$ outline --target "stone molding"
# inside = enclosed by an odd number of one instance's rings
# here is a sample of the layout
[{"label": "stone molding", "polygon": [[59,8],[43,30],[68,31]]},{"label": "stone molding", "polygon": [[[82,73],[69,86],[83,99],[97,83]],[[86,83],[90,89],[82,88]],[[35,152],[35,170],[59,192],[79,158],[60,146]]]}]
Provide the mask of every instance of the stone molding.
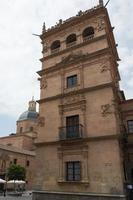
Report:
[{"label": "stone molding", "polygon": [[[65,64],[65,61],[62,65],[62,62],[58,63],[57,64],[46,69],[43,69],[37,72],[40,76],[42,76],[48,74],[52,72],[52,73],[58,70],[64,69],[69,67],[71,64],[71,67],[76,64],[80,65],[79,64],[79,62],[81,62],[83,61],[84,62],[88,60],[91,62],[99,62],[99,56],[103,56],[103,54],[105,58],[105,53],[107,56],[110,52],[111,53],[109,48],[105,48],[107,49],[103,49],[93,53],[87,54],[83,54],[80,56],[80,60],[79,58],[75,56],[75,60],[74,58],[73,61],[69,62],[69,64]],[[91,61],[91,60],[95,60],[96,61]],[[84,65],[82,62],[83,65],[84,67]]]},{"label": "stone molding", "polygon": [[81,200],[100,200],[98,199],[103,200],[126,200],[126,196],[123,194],[110,194],[94,193],[84,193],[76,192],[78,193],[68,192],[51,191],[33,191],[33,200],[37,200],[36,199],[40,200],[44,199],[45,200],[49,199],[52,200],[58,199],[59,200],[67,200],[69,198],[70,200],[70,198],[74,200],[80,199]]},{"label": "stone molding", "polygon": [[40,89],[44,89],[47,88],[47,81],[46,76],[38,79],[40,82]]},{"label": "stone molding", "polygon": [[83,94],[83,93],[96,90],[101,89],[103,89],[109,87],[113,87],[114,85],[114,83],[112,82],[108,83],[107,83],[99,85],[86,88],[81,89],[76,91],[74,91],[64,94],[60,94],[55,96],[49,97],[42,99],[38,100],[37,102],[40,104],[46,102],[52,101],[55,100],[69,96],[79,93],[79,94]]},{"label": "stone molding", "polygon": [[96,42],[103,39],[107,39],[105,38],[107,37],[105,33],[104,35],[92,38],[92,39],[85,42],[83,42],[79,44],[77,44],[69,48],[66,48],[56,53],[52,54],[49,55],[40,59],[41,62],[43,62],[49,59],[60,55],[60,56],[65,53],[69,52],[82,47],[87,45],[88,44],[92,44],[90,43]]},{"label": "stone molding", "polygon": [[108,135],[108,133],[107,133],[104,135],[101,134],[101,136],[87,137],[80,139],[70,140],[58,141],[60,140],[53,141],[49,141],[47,142],[43,141],[39,141],[37,142],[36,140],[35,145],[38,146],[43,146],[52,145],[56,145],[63,144],[61,145],[67,144],[65,145],[69,144],[70,146],[70,142],[72,144],[76,143],[76,145],[79,141],[79,143],[84,142],[89,142],[107,140],[120,140],[121,136],[120,134],[114,134]]}]

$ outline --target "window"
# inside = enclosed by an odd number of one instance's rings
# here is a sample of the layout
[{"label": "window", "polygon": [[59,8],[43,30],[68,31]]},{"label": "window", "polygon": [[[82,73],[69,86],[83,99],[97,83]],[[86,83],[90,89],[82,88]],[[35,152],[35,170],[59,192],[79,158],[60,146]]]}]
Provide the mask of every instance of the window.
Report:
[{"label": "window", "polygon": [[67,88],[73,87],[77,85],[77,75],[75,75],[67,77]]},{"label": "window", "polygon": [[20,127],[20,133],[22,133],[23,129],[23,127]]},{"label": "window", "polygon": [[74,115],[76,116],[72,116],[66,117],[66,137],[69,138],[75,138],[79,137],[79,115]]},{"label": "window", "polygon": [[33,131],[33,127],[30,127],[30,131]]},{"label": "window", "polygon": [[12,165],[12,161],[11,160],[9,165]]},{"label": "window", "polygon": [[17,164],[17,159],[14,159],[14,164]]},{"label": "window", "polygon": [[26,166],[29,167],[30,163],[30,161],[28,159],[26,162]]},{"label": "window", "polygon": [[133,120],[129,120],[128,122],[127,120],[128,129],[128,133],[133,133]]},{"label": "window", "polygon": [[51,51],[58,50],[60,47],[60,42],[61,41],[57,40],[53,42],[51,46]]},{"label": "window", "polygon": [[94,34],[94,28],[93,27],[90,27],[86,28],[83,32],[83,38],[84,40],[93,38]]},{"label": "window", "polygon": [[66,162],[66,181],[80,181],[81,179],[81,165],[79,161],[75,161],[73,162]]},{"label": "window", "polygon": [[76,34],[73,34],[69,35],[66,39],[66,43],[68,47],[69,43],[71,46],[71,44],[75,44],[77,39],[76,36]]}]

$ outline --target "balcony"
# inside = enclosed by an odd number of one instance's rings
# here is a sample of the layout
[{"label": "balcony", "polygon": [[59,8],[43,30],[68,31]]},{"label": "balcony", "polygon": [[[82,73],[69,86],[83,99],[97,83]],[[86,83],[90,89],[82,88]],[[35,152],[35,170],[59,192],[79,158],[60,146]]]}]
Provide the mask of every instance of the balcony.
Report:
[{"label": "balcony", "polygon": [[69,48],[75,45],[76,45],[76,41],[74,41],[65,45],[67,46],[65,47]]},{"label": "balcony", "polygon": [[54,54],[59,52],[60,50],[60,48],[56,48],[56,49],[51,50],[51,54]]},{"label": "balcony", "polygon": [[83,125],[79,124],[77,125],[64,127],[60,127],[59,130],[59,136],[60,140],[64,141],[62,140],[67,140],[78,139],[83,138]]},{"label": "balcony", "polygon": [[94,34],[87,36],[83,38],[84,43],[85,42],[90,40],[94,38]]}]

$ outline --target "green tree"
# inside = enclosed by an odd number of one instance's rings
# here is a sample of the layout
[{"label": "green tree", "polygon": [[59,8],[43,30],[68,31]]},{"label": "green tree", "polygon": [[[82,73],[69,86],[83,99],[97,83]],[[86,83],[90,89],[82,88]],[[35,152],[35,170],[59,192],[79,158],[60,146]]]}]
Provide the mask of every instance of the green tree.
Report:
[{"label": "green tree", "polygon": [[25,180],[26,176],[26,172],[25,168],[19,165],[16,165],[14,164],[10,166],[7,170],[7,176],[8,180]]}]

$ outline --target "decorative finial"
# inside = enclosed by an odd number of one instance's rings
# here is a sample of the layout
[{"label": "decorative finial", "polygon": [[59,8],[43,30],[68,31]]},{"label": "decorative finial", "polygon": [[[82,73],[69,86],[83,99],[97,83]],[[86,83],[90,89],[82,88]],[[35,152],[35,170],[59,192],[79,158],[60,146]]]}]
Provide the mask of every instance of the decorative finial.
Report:
[{"label": "decorative finial", "polygon": [[59,25],[60,25],[64,22],[63,21],[61,18],[59,21]]},{"label": "decorative finial", "polygon": [[99,0],[99,4],[100,6],[104,6],[103,0]]},{"label": "decorative finial", "polygon": [[37,112],[36,111],[36,102],[34,100],[34,96],[33,96],[31,101],[29,101],[29,106],[28,110],[31,111]]},{"label": "decorative finial", "polygon": [[46,26],[44,21],[43,26],[42,33],[45,33],[46,31]]},{"label": "decorative finial", "polygon": [[77,15],[77,16],[81,16],[83,14],[82,10],[80,10]]}]

